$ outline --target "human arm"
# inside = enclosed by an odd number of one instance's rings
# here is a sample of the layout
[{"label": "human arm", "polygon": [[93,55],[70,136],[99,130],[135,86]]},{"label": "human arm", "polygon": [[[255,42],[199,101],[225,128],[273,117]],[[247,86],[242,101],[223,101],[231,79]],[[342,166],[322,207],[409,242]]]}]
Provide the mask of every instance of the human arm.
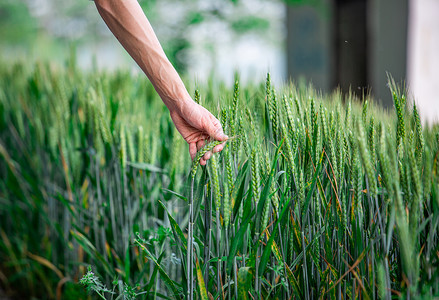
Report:
[{"label": "human arm", "polygon": [[[111,31],[151,81],[155,89],[169,110],[172,119],[177,129],[189,145],[189,150],[192,160],[196,153],[204,144],[210,138],[221,141],[227,140],[227,136],[223,132],[220,122],[207,110],[193,101],[178,74],[167,58],[147,18],[136,0],[95,0],[96,8]],[[206,160],[210,158],[211,154],[209,151],[200,161],[201,165],[206,165]],[[220,144],[214,148],[214,152],[221,151],[225,144]]]}]

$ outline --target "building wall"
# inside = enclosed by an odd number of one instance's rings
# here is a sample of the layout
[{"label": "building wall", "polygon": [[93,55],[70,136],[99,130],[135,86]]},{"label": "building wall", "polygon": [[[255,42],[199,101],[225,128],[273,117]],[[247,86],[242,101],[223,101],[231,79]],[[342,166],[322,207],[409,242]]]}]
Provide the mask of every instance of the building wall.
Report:
[{"label": "building wall", "polygon": [[439,122],[439,97],[438,93],[439,89],[439,0],[410,0],[409,33],[408,56],[408,77],[409,87],[419,108],[422,119],[428,122]]},{"label": "building wall", "polygon": [[408,0],[369,0],[368,11],[369,52],[370,56],[368,71],[369,84],[374,98],[385,107],[389,108],[393,106],[393,102],[390,91],[388,87],[388,75],[392,76],[397,83],[402,83],[406,81],[407,71],[407,54]]}]

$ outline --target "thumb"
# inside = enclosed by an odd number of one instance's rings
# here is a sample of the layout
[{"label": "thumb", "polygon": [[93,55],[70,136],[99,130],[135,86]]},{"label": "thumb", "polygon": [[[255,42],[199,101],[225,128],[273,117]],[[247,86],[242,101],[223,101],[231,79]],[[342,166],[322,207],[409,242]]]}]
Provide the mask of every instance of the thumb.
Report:
[{"label": "thumb", "polygon": [[220,121],[212,115],[211,116],[211,121],[207,126],[206,130],[208,135],[218,141],[226,141],[228,138],[228,136],[224,134]]}]

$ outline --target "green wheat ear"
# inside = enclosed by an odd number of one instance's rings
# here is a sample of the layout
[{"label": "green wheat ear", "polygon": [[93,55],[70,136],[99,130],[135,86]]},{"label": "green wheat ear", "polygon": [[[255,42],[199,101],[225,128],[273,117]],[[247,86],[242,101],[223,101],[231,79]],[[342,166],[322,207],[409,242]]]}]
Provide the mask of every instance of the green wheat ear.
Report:
[{"label": "green wheat ear", "polygon": [[204,156],[204,154],[212,150],[213,150],[214,147],[223,143],[224,142],[218,141],[212,141],[208,143],[203,147],[203,148],[198,151],[192,163],[191,170],[191,174],[192,178],[194,178],[196,174],[200,159]]},{"label": "green wheat ear", "polygon": [[360,162],[358,156],[354,150],[354,154],[352,158],[351,179],[351,183],[353,190],[353,200],[351,212],[351,220],[354,221],[355,217],[360,218],[362,217],[362,201],[363,179]]},{"label": "green wheat ear", "polygon": [[270,100],[271,93],[272,89],[271,84],[271,80],[270,73],[267,73],[266,80],[265,88],[266,98],[266,102],[269,102]]},{"label": "green wheat ear", "polygon": [[[154,143],[150,143],[152,144],[151,154],[153,155],[149,156],[150,152],[148,149],[149,143],[148,135],[146,133],[143,139],[144,146],[143,144],[143,147],[144,151],[143,152],[143,162],[148,163],[153,163],[153,161],[151,161],[151,158],[155,158],[156,156],[154,153],[154,151],[156,146]],[[153,137],[152,136],[154,142],[154,135]]]},{"label": "green wheat ear", "polygon": [[251,130],[254,140],[257,140],[258,138],[258,133],[253,117],[251,112],[249,108],[246,109],[246,114],[248,121],[248,122],[250,125]]},{"label": "green wheat ear", "polygon": [[365,99],[363,103],[362,116],[363,124],[366,124],[367,120],[368,108],[368,101],[366,100]]},{"label": "green wheat ear", "polygon": [[259,199],[259,185],[260,181],[259,164],[258,156],[257,152],[255,148],[253,148],[251,154],[251,185],[253,196],[254,201],[257,206]]},{"label": "green wheat ear", "polygon": [[134,145],[133,136],[131,132],[129,131],[126,132],[127,140],[127,145],[129,157],[130,162],[131,161],[135,161],[136,159],[135,153],[135,149]]},{"label": "green wheat ear", "polygon": [[377,188],[375,174],[371,160],[370,154],[368,149],[365,135],[362,123],[357,121],[357,127],[358,135],[357,139],[359,148],[360,155],[366,174],[368,181],[370,196],[375,197],[377,192]]},{"label": "green wheat ear", "polygon": [[262,215],[262,219],[261,228],[262,232],[264,231],[268,224],[269,215],[271,207],[271,202],[267,200],[268,201],[265,201],[263,210]]},{"label": "green wheat ear", "polygon": [[239,81],[240,80],[236,79],[234,85],[234,89],[232,102],[231,117],[232,119],[233,117],[234,122],[236,122],[237,116],[237,112],[239,96]]},{"label": "green wheat ear", "polygon": [[[412,230],[415,230],[412,234],[415,236],[416,228],[418,228],[418,224],[421,206],[422,205],[423,187],[421,179],[421,175],[418,166],[417,159],[415,156],[416,149],[413,149],[411,142],[407,147],[410,170],[412,181],[412,185],[414,188],[414,196],[412,200],[413,201],[411,206],[410,215],[410,226]],[[410,136],[414,135],[413,131]]]},{"label": "green wheat ear", "polygon": [[288,134],[284,124],[281,125],[282,132],[282,136],[284,140],[283,145],[283,147],[285,147],[286,156],[290,172],[294,179],[296,176],[296,172],[295,159],[293,149],[290,143]]},{"label": "green wheat ear", "polygon": [[124,169],[126,168],[127,160],[127,154],[126,139],[125,130],[125,126],[121,126],[120,133],[120,157],[123,170]]},{"label": "green wheat ear", "polygon": [[380,126],[380,141],[378,154],[380,159],[381,169],[383,173],[384,177],[384,183],[387,188],[387,199],[385,200],[389,201],[392,194],[393,196],[394,192],[394,176],[392,176],[392,169],[390,160],[388,154],[387,155],[386,138],[384,126]]},{"label": "green wheat ear", "polygon": [[415,144],[416,150],[416,156],[417,158],[419,163],[421,162],[422,158],[422,156],[425,144],[423,133],[423,131],[420,118],[415,101],[413,104],[413,114],[414,126],[416,133],[416,146]]},{"label": "green wheat ear", "polygon": [[310,101],[310,118],[312,131],[314,129],[317,124],[317,114],[315,106],[315,102],[314,98],[311,98]]},{"label": "green wheat ear", "polygon": [[370,119],[369,128],[368,139],[369,149],[371,156],[372,164],[375,165],[376,156],[375,149],[375,128],[374,119],[372,115]]},{"label": "green wheat ear", "polygon": [[272,123],[272,131],[274,140],[277,141],[278,133],[278,109],[276,91],[272,88],[271,95],[271,96],[268,103],[269,103],[269,107],[270,119]]},{"label": "green wheat ear", "polygon": [[93,117],[94,129],[96,130],[96,134],[99,132],[104,143],[109,144],[111,144],[113,139],[112,140],[112,135],[109,128],[108,124],[104,118],[102,111],[95,104],[91,104],[92,113]]},{"label": "green wheat ear", "polygon": [[198,89],[196,89],[194,93],[194,101],[198,104],[200,104],[201,97],[200,99],[200,93]]},{"label": "green wheat ear", "polygon": [[296,108],[296,113],[301,120],[304,120],[304,118],[301,105],[298,97],[296,97],[298,96],[294,97],[294,101]]},{"label": "green wheat ear", "polygon": [[391,90],[392,95],[397,116],[397,149],[400,149],[399,148],[403,142],[405,137],[405,126],[404,115],[406,100],[404,95],[403,95],[393,79],[389,78],[389,86]]},{"label": "green wheat ear", "polygon": [[220,121],[223,129],[225,133],[226,131],[227,133],[228,118],[227,109],[223,108],[221,111],[220,117]]},{"label": "green wheat ear", "polygon": [[290,104],[290,102],[289,97],[288,99],[286,95],[283,95],[282,98],[282,104],[285,111],[285,114],[287,118],[288,124],[288,128],[293,128],[294,124],[294,120]]},{"label": "green wheat ear", "polygon": [[322,132],[323,140],[326,141],[329,139],[329,133],[327,119],[327,110],[322,105],[320,108],[320,116],[322,128]]},{"label": "green wheat ear", "polygon": [[346,106],[345,121],[345,126],[346,128],[350,128],[352,119],[351,120],[352,108],[351,101],[349,101]]},{"label": "green wheat ear", "polygon": [[247,131],[243,130],[243,136],[242,134],[243,143],[242,143],[244,150],[244,152],[246,156],[250,156],[250,147],[249,147]]}]

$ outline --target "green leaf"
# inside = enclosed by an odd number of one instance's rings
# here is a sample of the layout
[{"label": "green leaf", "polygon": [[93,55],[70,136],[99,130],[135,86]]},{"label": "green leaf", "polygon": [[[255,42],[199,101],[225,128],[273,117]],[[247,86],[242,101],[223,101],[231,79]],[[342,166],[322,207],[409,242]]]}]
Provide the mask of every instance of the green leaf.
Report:
[{"label": "green leaf", "polygon": [[101,262],[102,266],[103,266],[105,271],[108,275],[113,276],[115,272],[112,272],[110,267],[108,263],[104,258],[96,249],[93,245],[87,238],[87,237],[78,231],[71,230],[70,232],[71,234],[88,254],[93,258],[96,259]]},{"label": "green leaf", "polygon": [[288,265],[285,265],[286,270],[287,272],[287,276],[295,291],[299,296],[300,294],[300,298],[303,298],[303,295],[300,289],[300,287],[297,281],[297,280],[291,270]]},{"label": "green leaf", "polygon": [[129,282],[130,276],[130,247],[127,247],[125,255],[124,268],[125,266],[125,279],[124,277],[125,282]]},{"label": "green leaf", "polygon": [[270,237],[268,242],[267,243],[261,256],[259,267],[259,272],[257,273],[261,276],[264,272],[270,256],[272,249],[272,245],[276,236],[278,232],[277,228],[281,222],[284,223],[283,221],[285,214],[289,209],[291,201],[292,198],[289,198],[287,203],[284,206],[279,216],[279,218],[276,222],[273,228],[273,233]]},{"label": "green leaf", "polygon": [[[244,193],[245,185],[248,174],[248,169],[249,161],[247,160],[244,164],[240,170],[237,178],[235,182],[233,191],[232,192],[232,197],[231,202],[234,203],[233,211],[233,215],[236,216],[238,215],[239,208],[244,197]],[[236,189],[237,186],[239,186],[239,189]]]},{"label": "green leaf", "polygon": [[172,194],[178,198],[185,201],[185,202],[189,202],[188,201],[187,197],[184,196],[174,191],[164,188],[162,188],[162,191]]},{"label": "green leaf", "polygon": [[177,287],[174,282],[174,281],[171,280],[169,276],[161,266],[157,259],[153,256],[149,250],[137,239],[135,239],[135,243],[138,245],[148,258],[152,260],[155,264],[158,269],[160,274],[166,285],[172,292],[175,299],[179,299],[181,294],[181,289],[177,288]]},{"label": "green leaf", "polygon": [[255,224],[254,232],[252,229],[253,236],[257,239],[256,242],[257,244],[260,237],[262,234],[260,226],[261,224],[261,219],[264,206],[266,201],[269,196],[270,193],[271,183],[275,175],[276,168],[279,156],[278,152],[272,161],[272,167],[270,173],[267,177],[267,179],[262,192],[258,203]]},{"label": "green leaf", "polygon": [[244,235],[247,231],[247,226],[254,214],[253,210],[247,217],[244,221],[241,222],[240,227],[232,243],[227,261],[227,268],[229,275],[232,270],[233,263],[234,257],[235,257],[237,252],[241,247],[242,243],[243,243]]},{"label": "green leaf", "polygon": [[172,230],[174,234],[174,237],[177,242],[182,248],[182,250],[186,251],[187,249],[187,240],[185,237],[183,232],[175,220],[169,212],[164,204],[159,200],[159,203],[163,208],[166,212],[168,216],[169,221],[171,225]]},{"label": "green leaf", "polygon": [[[149,279],[149,282],[147,286],[146,290],[149,291],[153,288],[156,283],[155,279],[157,275],[158,271],[158,267],[159,266],[155,265],[151,276]],[[160,265],[163,258],[165,254],[165,252],[163,252],[159,257],[157,261],[158,263],[158,265]]]}]

